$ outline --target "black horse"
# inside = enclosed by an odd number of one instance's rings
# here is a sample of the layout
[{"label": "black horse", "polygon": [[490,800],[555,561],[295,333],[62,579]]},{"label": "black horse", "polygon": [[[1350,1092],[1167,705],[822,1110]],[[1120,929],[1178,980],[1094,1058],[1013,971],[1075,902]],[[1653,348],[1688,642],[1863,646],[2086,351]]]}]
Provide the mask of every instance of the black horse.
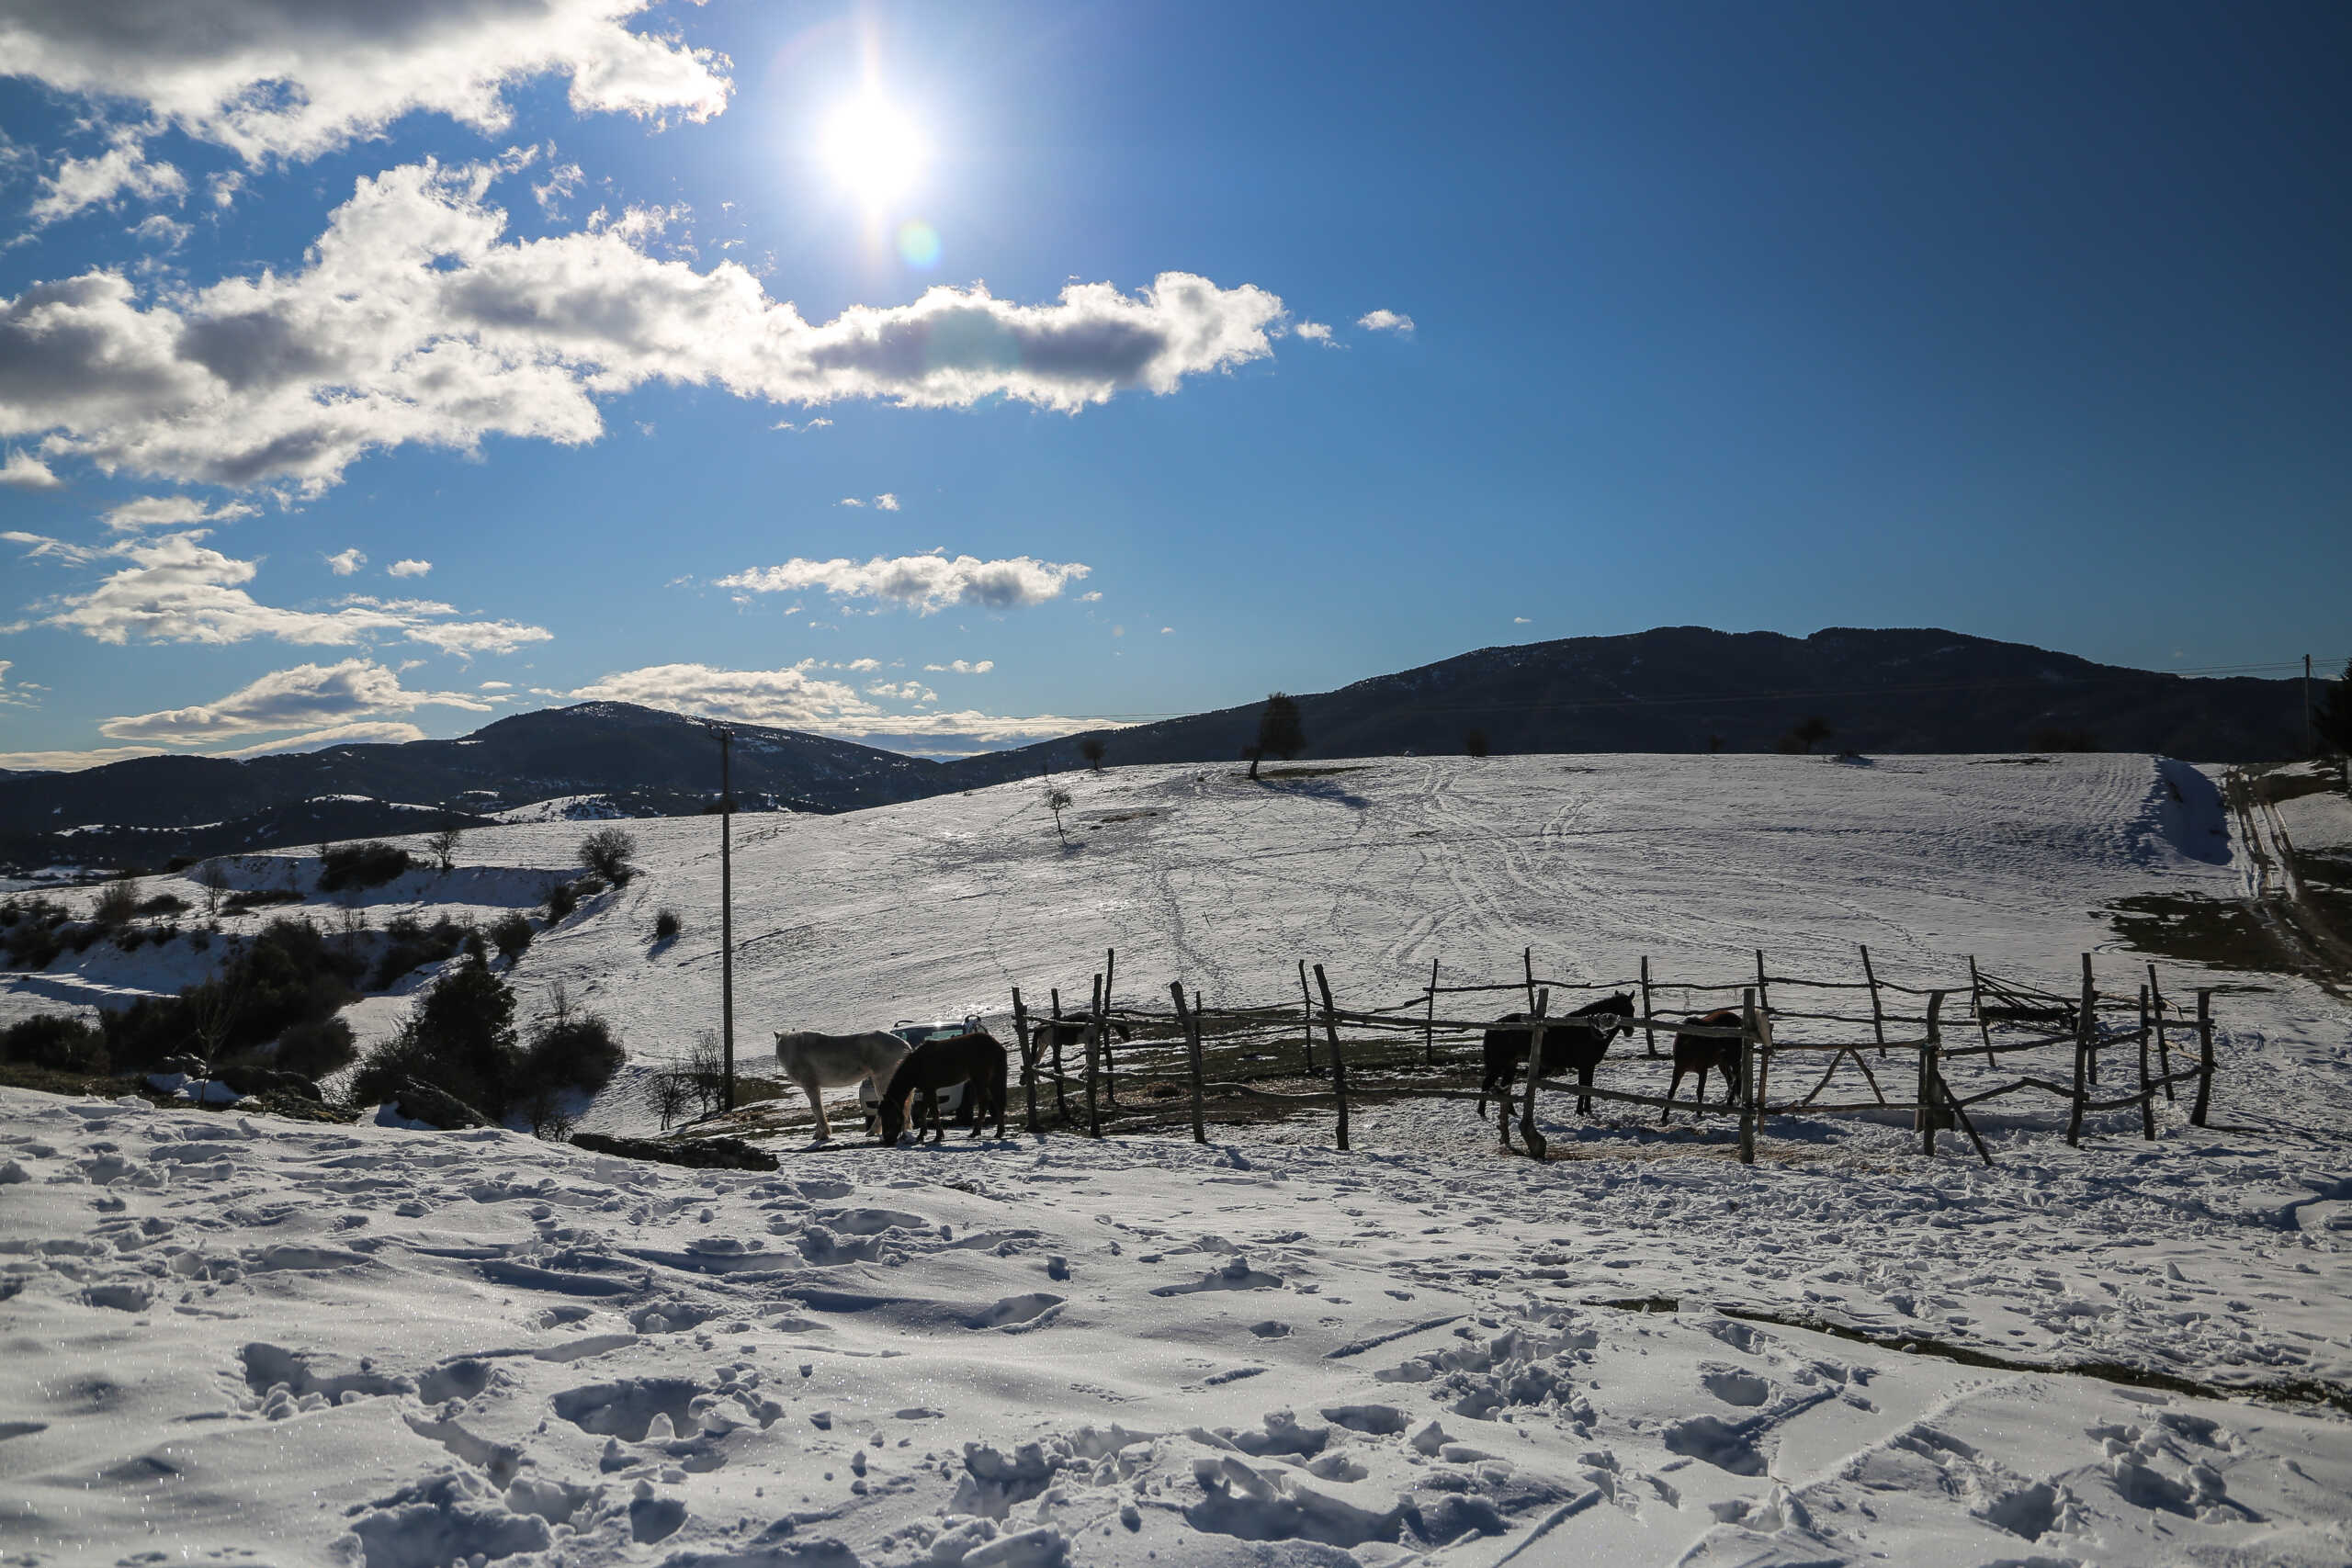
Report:
[{"label": "black horse", "polygon": [[[906,1055],[883,1090],[878,1110],[878,1141],[885,1145],[896,1145],[908,1125],[910,1100],[920,1091],[931,1132],[941,1144],[945,1138],[938,1104],[938,1091],[957,1084],[966,1085],[965,1105],[973,1115],[971,1138],[980,1138],[992,1109],[999,1139],[1004,1137],[1007,1111],[1007,1055],[1001,1044],[983,1031],[956,1035],[928,1037]],[[923,1140],[923,1122],[917,1118],[917,1144]]]},{"label": "black horse", "polygon": [[[1595,1069],[1613,1038],[1632,1032],[1631,1021],[1606,1028],[1575,1021],[1604,1015],[1630,1021],[1635,1010],[1630,994],[1615,994],[1547,1021],[1537,1077],[1548,1077],[1566,1067],[1575,1069],[1581,1088],[1592,1087]],[[1507,1029],[1497,1027],[1485,1033],[1485,1076],[1477,1103],[1481,1117],[1489,1092],[1507,1101],[1510,1088],[1527,1055],[1531,1032],[1524,1027]],[[1534,1015],[1514,1011],[1497,1021],[1498,1025],[1527,1024]],[[1590,1114],[1590,1099],[1580,1094],[1577,1109],[1580,1114]]]},{"label": "black horse", "polygon": [[[1083,1046],[1089,1024],[1084,1018],[1074,1020],[1035,1021],[1030,1028],[1034,1052],[1043,1054],[1057,1043],[1066,1047]],[[1131,1041],[1132,1032],[1127,1024],[1113,1020],[1105,1024],[1106,1031],[1122,1042]]]},{"label": "black horse", "polygon": [[[1698,1104],[1703,1108],[1705,1077],[1711,1066],[1719,1074],[1726,1090],[1724,1102],[1727,1107],[1736,1096],[1741,1041],[1734,1037],[1678,1032],[1673,1043],[1673,1071],[1666,1105],[1661,1111],[1661,1125],[1670,1118],[1671,1101],[1686,1071],[1697,1073],[1695,1092]],[[1683,1028],[1739,1028],[1744,1021],[1738,1010],[1724,1009],[1685,1019]]]}]

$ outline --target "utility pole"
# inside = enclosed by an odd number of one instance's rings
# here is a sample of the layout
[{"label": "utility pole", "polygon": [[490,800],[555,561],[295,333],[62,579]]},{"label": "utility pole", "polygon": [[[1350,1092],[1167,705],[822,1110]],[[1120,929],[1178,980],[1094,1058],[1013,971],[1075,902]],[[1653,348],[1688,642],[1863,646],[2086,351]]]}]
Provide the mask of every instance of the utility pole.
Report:
[{"label": "utility pole", "polygon": [[721,946],[723,1067],[722,1111],[734,1110],[734,1036],[731,925],[731,818],[733,807],[730,762],[731,729],[714,726],[720,746],[722,790],[720,803],[721,829]]},{"label": "utility pole", "polygon": [[2304,669],[2302,691],[2305,723],[2305,752],[2307,756],[2317,757],[2316,745],[2313,734],[2313,716],[2312,699],[2312,659],[2307,652],[2303,657]]}]

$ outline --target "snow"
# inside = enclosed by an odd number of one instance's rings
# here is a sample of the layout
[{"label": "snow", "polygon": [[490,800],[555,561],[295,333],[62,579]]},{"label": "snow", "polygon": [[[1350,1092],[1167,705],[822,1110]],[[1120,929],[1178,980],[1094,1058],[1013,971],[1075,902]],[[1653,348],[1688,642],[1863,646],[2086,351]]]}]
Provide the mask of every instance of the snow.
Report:
[{"label": "snow", "polygon": [[[2295,1389],[2352,1387],[2346,1014],[2316,987],[2267,976],[2217,998],[2222,1071],[2211,1128],[2162,1103],[2152,1144],[2130,1111],[2094,1116],[2077,1150],[2030,1112],[1992,1125],[1993,1168],[1873,1121],[1772,1122],[1757,1166],[1733,1161],[1725,1134],[1544,1106],[1562,1159],[1501,1158],[1464,1103],[1360,1105],[1348,1155],[1319,1116],[1189,1138],[1141,1135],[784,1151],[777,1173],[700,1172],[616,1160],[496,1130],[446,1134],[0,1091],[1,1540],[32,1562],[221,1555],[355,1563],[944,1564],[1747,1562],[2341,1562],[2352,1528],[2352,1420]],[[1223,767],[1078,775],[1066,851],[1031,784],[838,817],[737,818],[738,1041],[753,1055],[766,1031],[1003,1012],[1012,985],[1080,994],[1111,944],[1130,1001],[1182,977],[1226,1005],[1295,996],[1299,956],[1325,963],[1344,1003],[1400,1001],[1438,964],[1448,984],[1515,978],[1522,947],[1560,977],[1737,978],[1766,946],[1773,972],[1854,978],[1860,941],[1890,979],[1965,987],[1966,964],[2058,989],[2094,950],[2104,986],[2136,983],[2099,910],[2133,892],[2235,893],[2235,852],[2203,775],[2142,757],[2071,757],[2038,766],[1970,759],[1548,758],[1400,760],[1251,786]],[[514,976],[530,998],[561,981],[655,1062],[714,1022],[716,822],[638,821],[642,874],[540,936]],[[405,909],[484,918],[537,900],[582,829],[552,822],[469,832],[456,874],[416,873],[370,896],[371,922]],[[12,988],[87,1000],[172,976],[98,946]],[[644,1131],[625,1075],[590,1119]],[[2245,978],[2160,965],[2168,992]],[[677,942],[651,939],[662,907],[686,917]]]}]

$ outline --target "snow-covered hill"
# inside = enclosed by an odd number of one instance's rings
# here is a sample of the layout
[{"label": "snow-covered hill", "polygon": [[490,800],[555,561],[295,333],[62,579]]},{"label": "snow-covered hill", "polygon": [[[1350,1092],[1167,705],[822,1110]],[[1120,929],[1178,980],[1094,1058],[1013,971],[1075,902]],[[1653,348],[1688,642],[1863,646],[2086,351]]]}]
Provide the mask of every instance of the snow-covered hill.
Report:
[{"label": "snow-covered hill", "polygon": [[[2223,1076],[2212,1128],[2164,1106],[2154,1144],[2116,1113],[2073,1151],[2029,1117],[1990,1131],[1997,1164],[1922,1156],[1900,1127],[1780,1123],[1755,1168],[1732,1163],[1720,1138],[1550,1110],[1570,1159],[1502,1159],[1459,1102],[1403,1101],[1359,1112],[1355,1154],[1330,1151],[1320,1124],[1215,1130],[1208,1148],[1158,1136],[789,1153],[777,1175],[692,1172],[612,1160],[503,1133],[435,1134],[0,1093],[0,1530],[35,1562],[251,1553],[265,1561],[865,1564],[1717,1562],[2335,1562],[2352,1541],[2352,1423],[2318,1395],[2352,1396],[2352,1321],[2344,1314],[2352,1063],[2344,1010],[2312,987],[2264,976],[2270,991],[2222,998]],[[1325,963],[1344,999],[1395,1001],[1427,980],[1508,980],[1531,944],[1546,973],[1614,979],[1647,954],[1661,978],[1737,976],[1764,945],[1775,972],[1854,976],[1858,941],[1899,981],[1964,984],[1967,953],[1997,973],[2063,986],[2086,948],[2120,987],[2144,960],[2109,950],[2108,901],[2144,892],[2234,893],[2231,841],[2203,775],[2149,760],[1629,758],[1386,761],[1251,785],[1222,767],[1071,778],[1067,849],[1031,784],[837,817],[737,819],[737,994],[748,1055],[770,1030],[1003,1010],[1011,985],[1078,990],[1115,944],[1122,995],[1141,999],[1180,976],[1220,1002],[1285,998],[1301,956]],[[657,1057],[716,1022],[717,821],[638,822],[643,875],[538,937],[514,977],[535,998],[560,981]],[[491,914],[537,902],[585,828],[551,822],[476,830],[453,874],[412,873],[368,908]],[[173,984],[191,962],[184,941],[8,983],[54,1006]],[[243,879],[308,882],[292,863],[241,866]],[[2168,989],[2237,978],[2161,964]],[[673,943],[651,937],[662,907],[687,922]]]}]

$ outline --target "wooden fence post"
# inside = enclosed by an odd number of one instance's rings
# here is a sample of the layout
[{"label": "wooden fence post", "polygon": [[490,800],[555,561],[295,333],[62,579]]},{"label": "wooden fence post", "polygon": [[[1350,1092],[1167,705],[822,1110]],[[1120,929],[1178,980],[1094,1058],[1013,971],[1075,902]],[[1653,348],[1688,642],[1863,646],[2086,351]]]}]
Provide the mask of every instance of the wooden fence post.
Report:
[{"label": "wooden fence post", "polygon": [[1920,1130],[1922,1154],[1930,1159],[1934,1156],[1939,1105],[1937,1089],[1939,1078],[1939,1042],[1938,1025],[1931,1021],[1926,1031],[1919,1051],[1918,1112],[1916,1121]]},{"label": "wooden fence post", "polygon": [[1102,976],[1096,974],[1092,981],[1092,998],[1085,1041],[1085,1094],[1090,1136],[1099,1139],[1102,1135],[1098,1098],[1098,1080],[1102,1019]]},{"label": "wooden fence post", "polygon": [[1428,1004],[1424,1031],[1425,1051],[1425,1066],[1433,1068],[1435,1065],[1434,1043],[1434,1014],[1439,976],[1439,961],[1433,957],[1427,999]]},{"label": "wooden fence post", "polygon": [[1537,1081],[1543,1070],[1542,1046],[1545,1032],[1544,1020],[1548,1013],[1549,989],[1539,991],[1533,1010],[1534,1021],[1529,1034],[1521,1115],[1521,1143],[1530,1156],[1541,1162],[1547,1156],[1547,1143],[1536,1126]]},{"label": "wooden fence post", "polygon": [[[1114,1110],[1117,1104],[1114,1058],[1112,1032],[1106,1017],[1099,1031],[1102,1056],[1104,1087],[1107,1101]],[[1106,1015],[1112,1005],[1112,996],[1115,975],[1115,948],[1106,948],[1106,967],[1102,988],[1101,1011]]]},{"label": "wooden fence post", "polygon": [[2084,980],[2076,1030],[2072,1098],[2066,1139],[2070,1145],[2078,1146],[2087,1094],[2086,1080],[2089,1066],[2090,1041],[2096,1027],[2095,1002],[2089,956],[2084,954]]},{"label": "wooden fence post", "polygon": [[2148,964],[2148,984],[2154,1014],[2159,1073],[2164,1081],[2164,1092],[2168,1103],[2177,1103],[2169,1060],[2167,1029],[2165,1015],[2165,1003],[2162,995],[2154,964]]},{"label": "wooden fence post", "polygon": [[1753,1077],[1754,1046],[1760,1025],[1754,989],[1745,989],[1743,993],[1742,1021],[1738,1061],[1740,1103],[1738,1143],[1739,1160],[1746,1165],[1753,1165],[1755,1158],[1756,1106]]},{"label": "wooden fence post", "polygon": [[2199,1051],[2199,1085],[2190,1117],[2193,1125],[2206,1127],[2214,1068],[2211,1009],[2211,988],[2197,989],[2197,1023]]},{"label": "wooden fence post", "polygon": [[1531,1013],[1534,1010],[1536,1000],[1536,989],[1532,968],[1531,945],[1523,950],[1523,966],[1527,1008]]},{"label": "wooden fence post", "polygon": [[1057,987],[1049,990],[1051,1011],[1050,1041],[1057,1121],[1066,1125],[1069,1118],[1066,1089],[1066,1076],[1063,1051],[1062,1010]]},{"label": "wooden fence post", "polygon": [[[1654,1021],[1654,1015],[1649,960],[1645,954],[1640,958],[1640,983],[1642,1012],[1645,1022]],[[1645,1055],[1652,1059],[1660,1056],[1655,1031],[1645,1029]]]},{"label": "wooden fence post", "polygon": [[1988,1066],[1996,1060],[1989,1053],[1992,1044],[1989,1032],[1989,1023],[1984,1015],[1981,976],[1974,954],[1971,954],[1968,959],[1971,977],[1971,1008],[1979,1028],[1981,1043],[1988,1049]]},{"label": "wooden fence post", "polygon": [[1966,1134],[1983,1163],[1989,1168],[1994,1164],[1987,1147],[1958,1098],[1951,1092],[1949,1084],[1942,1078],[1939,1065],[1940,1041],[1940,1012],[1945,995],[1941,990],[1930,992],[1927,1019],[1927,1032],[1939,1059],[1932,1075],[1937,1112],[1936,1122],[1942,1125],[1956,1125]]},{"label": "wooden fence post", "polygon": [[1035,1078],[1035,1047],[1028,1024],[1020,987],[1012,988],[1012,1002],[1016,1037],[1022,1058],[1022,1076],[1026,1105],[1026,1131],[1035,1134],[1039,1129]]},{"label": "wooden fence post", "polygon": [[2094,987],[2091,955],[2086,953],[2081,955],[2084,974],[2081,1007],[2086,1022],[2085,1032],[2088,1067],[2087,1076],[2089,1084],[2095,1088],[2099,1083],[2099,1066],[2098,1058],[2100,1043],[2096,1018],[2097,993]]},{"label": "wooden fence post", "polygon": [[2150,1084],[2149,1064],[2150,1056],[2149,1046],[2151,1032],[2148,988],[2143,985],[2139,992],[2137,1045],[2140,1104],[2144,1139],[2153,1141],[2156,1136],[2153,1108],[2154,1092]]},{"label": "wooden fence post", "polygon": [[1340,1043],[1332,994],[1322,965],[1315,965],[1316,980],[1322,995],[1329,1051],[1337,1107],[1336,1146],[1341,1153],[1350,1150],[1350,1125],[1344,1055]]},{"label": "wooden fence post", "polygon": [[1859,944],[1870,996],[1874,1036],[1882,1059],[1887,1055],[1883,1007],[1879,988],[1867,944]]},{"label": "wooden fence post", "polygon": [[1302,1028],[1305,1056],[1304,1074],[1311,1077],[1314,1073],[1312,1055],[1313,1043],[1314,1014],[1312,998],[1308,987],[1306,961],[1302,958],[1298,962],[1298,975],[1302,996]]},{"label": "wooden fence post", "polygon": [[1174,982],[1170,988],[1177,1017],[1184,1032],[1187,1049],[1191,1114],[1193,1138],[1196,1144],[1205,1144],[1203,1100],[1204,1089],[1203,1049],[1197,1015],[1187,1008],[1182,983]]}]

